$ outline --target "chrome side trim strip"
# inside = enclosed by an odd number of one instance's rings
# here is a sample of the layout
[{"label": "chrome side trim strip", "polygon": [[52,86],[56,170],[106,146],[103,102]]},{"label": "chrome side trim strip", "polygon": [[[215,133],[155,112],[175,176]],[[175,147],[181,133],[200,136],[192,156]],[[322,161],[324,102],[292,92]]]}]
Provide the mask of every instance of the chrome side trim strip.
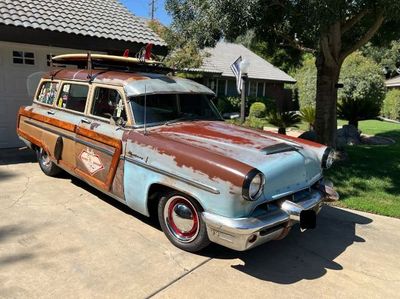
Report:
[{"label": "chrome side trim strip", "polygon": [[106,149],[94,144],[87,141],[83,140],[79,138],[74,138],[76,142],[87,146],[95,149],[96,150],[109,155],[112,156],[114,155],[114,151],[113,151]]},{"label": "chrome side trim strip", "polygon": [[25,123],[29,124],[34,126],[65,138],[76,142],[85,145],[103,153],[110,155],[114,155],[114,151],[109,150],[101,147],[90,142],[80,139],[81,138],[71,136],[63,133],[51,128],[46,127],[40,124],[33,122],[29,120],[25,120]]},{"label": "chrome side trim strip", "polygon": [[153,166],[128,157],[121,157],[122,160],[125,160],[129,162],[139,166],[153,171],[172,178],[183,182],[195,187],[206,191],[215,194],[220,194],[220,191],[217,189],[196,181],[188,179],[178,175],[172,173]]}]

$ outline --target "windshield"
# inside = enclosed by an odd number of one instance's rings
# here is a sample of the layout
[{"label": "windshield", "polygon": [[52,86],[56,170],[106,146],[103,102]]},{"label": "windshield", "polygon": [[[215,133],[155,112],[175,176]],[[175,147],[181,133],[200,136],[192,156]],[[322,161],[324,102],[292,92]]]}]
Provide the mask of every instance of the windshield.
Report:
[{"label": "windshield", "polygon": [[[208,96],[204,94],[154,94],[146,96],[146,125],[155,125],[169,123],[182,120],[222,120],[221,116]],[[145,96],[139,96],[137,97],[132,97],[129,99],[133,112],[136,125],[144,125],[144,108]]]}]

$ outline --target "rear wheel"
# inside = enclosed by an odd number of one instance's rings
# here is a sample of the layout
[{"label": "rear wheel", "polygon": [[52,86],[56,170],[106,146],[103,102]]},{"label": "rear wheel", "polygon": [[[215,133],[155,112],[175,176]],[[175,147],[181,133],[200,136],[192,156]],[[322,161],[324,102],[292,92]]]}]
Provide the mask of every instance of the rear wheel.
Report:
[{"label": "rear wheel", "polygon": [[186,251],[192,252],[196,252],[201,250],[210,244],[207,233],[205,224],[201,217],[201,208],[196,202],[185,195],[178,192],[170,192],[161,198],[158,207],[158,216],[161,227],[168,239],[177,247]]},{"label": "rear wheel", "polygon": [[46,175],[51,176],[55,176],[59,174],[62,170],[55,163],[51,161],[49,154],[42,148],[38,148],[36,152],[37,152],[37,156],[39,164],[41,169]]}]

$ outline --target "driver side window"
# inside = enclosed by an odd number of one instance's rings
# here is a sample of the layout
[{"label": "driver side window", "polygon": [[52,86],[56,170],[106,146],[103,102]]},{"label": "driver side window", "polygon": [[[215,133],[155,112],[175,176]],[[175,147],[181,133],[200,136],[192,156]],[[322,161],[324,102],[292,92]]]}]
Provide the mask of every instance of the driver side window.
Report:
[{"label": "driver side window", "polygon": [[120,94],[117,90],[101,87],[96,87],[94,93],[92,108],[90,113],[95,116],[96,116],[108,119],[113,118],[121,118],[125,121],[127,121],[126,113],[124,104],[123,99]]}]

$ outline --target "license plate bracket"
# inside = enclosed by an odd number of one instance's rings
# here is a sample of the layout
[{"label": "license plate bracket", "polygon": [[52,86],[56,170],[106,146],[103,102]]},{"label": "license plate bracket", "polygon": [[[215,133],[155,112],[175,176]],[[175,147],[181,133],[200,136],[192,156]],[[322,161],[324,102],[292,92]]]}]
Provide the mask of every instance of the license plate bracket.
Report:
[{"label": "license plate bracket", "polygon": [[313,210],[302,210],[300,214],[300,228],[303,230],[310,229],[314,229],[316,226],[316,212]]}]

